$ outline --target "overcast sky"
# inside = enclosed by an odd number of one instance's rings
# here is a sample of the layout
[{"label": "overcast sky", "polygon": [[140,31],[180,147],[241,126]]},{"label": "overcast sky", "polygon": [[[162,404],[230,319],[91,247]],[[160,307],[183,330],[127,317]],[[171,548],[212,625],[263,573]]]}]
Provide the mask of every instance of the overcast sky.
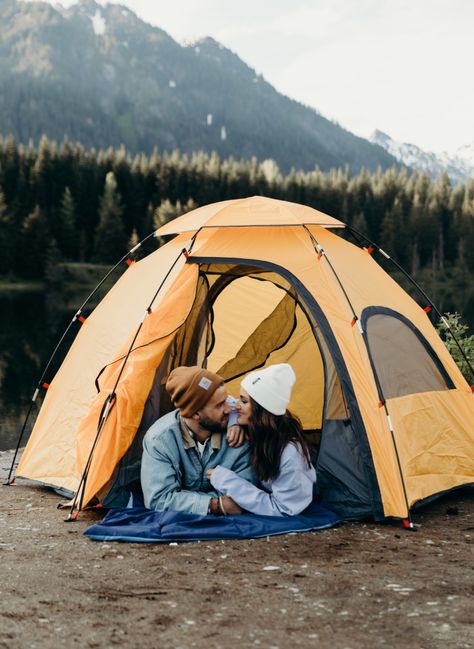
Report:
[{"label": "overcast sky", "polygon": [[[125,0],[121,1],[146,21],[163,29],[180,42],[211,36],[231,49],[280,91],[312,107],[357,134],[368,137],[375,128],[385,131],[395,139],[416,144],[428,150],[452,152],[461,145],[474,143],[474,0],[238,0]],[[60,3],[69,7],[75,0],[66,0]]]}]

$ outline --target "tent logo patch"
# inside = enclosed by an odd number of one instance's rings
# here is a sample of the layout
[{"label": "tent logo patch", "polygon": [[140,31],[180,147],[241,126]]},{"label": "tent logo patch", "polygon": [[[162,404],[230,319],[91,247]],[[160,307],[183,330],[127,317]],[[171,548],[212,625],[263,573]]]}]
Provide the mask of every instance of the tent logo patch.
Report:
[{"label": "tent logo patch", "polygon": [[208,390],[212,383],[213,382],[209,379],[205,377],[202,377],[198,384],[198,386],[204,389],[204,390]]}]

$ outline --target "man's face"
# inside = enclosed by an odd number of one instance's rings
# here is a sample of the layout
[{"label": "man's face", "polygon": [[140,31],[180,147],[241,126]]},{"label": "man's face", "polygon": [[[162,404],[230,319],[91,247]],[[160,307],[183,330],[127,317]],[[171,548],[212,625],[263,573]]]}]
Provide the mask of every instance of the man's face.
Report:
[{"label": "man's face", "polygon": [[204,429],[210,432],[222,432],[226,430],[230,409],[226,401],[228,395],[225,386],[220,386],[211,397],[205,406],[200,409],[197,414],[199,418],[198,421],[199,425]]}]

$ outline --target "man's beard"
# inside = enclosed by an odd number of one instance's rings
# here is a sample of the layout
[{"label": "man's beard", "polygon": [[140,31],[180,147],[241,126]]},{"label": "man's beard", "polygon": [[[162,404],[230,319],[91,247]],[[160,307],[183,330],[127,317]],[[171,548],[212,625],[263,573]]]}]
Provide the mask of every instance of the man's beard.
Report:
[{"label": "man's beard", "polygon": [[221,423],[209,418],[205,417],[201,417],[199,420],[199,424],[201,428],[209,432],[213,433],[218,432],[216,433],[221,433],[225,432],[226,428]]}]

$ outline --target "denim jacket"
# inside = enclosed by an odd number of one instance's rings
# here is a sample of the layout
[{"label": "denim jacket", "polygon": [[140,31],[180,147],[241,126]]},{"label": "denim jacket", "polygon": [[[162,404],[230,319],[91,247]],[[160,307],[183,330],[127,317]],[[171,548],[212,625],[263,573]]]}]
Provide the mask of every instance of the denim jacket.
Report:
[{"label": "denim jacket", "polygon": [[145,506],[156,511],[166,511],[171,510],[203,515],[207,514],[211,498],[219,495],[212,487],[206,475],[207,469],[220,465],[230,469],[243,478],[255,484],[256,480],[251,466],[249,446],[247,442],[237,448],[229,447],[225,435],[220,433],[213,433],[201,457],[193,438],[185,428],[181,428],[177,409],[159,419],[148,430],[143,441],[143,452],[141,470],[141,480],[144,497]]}]

